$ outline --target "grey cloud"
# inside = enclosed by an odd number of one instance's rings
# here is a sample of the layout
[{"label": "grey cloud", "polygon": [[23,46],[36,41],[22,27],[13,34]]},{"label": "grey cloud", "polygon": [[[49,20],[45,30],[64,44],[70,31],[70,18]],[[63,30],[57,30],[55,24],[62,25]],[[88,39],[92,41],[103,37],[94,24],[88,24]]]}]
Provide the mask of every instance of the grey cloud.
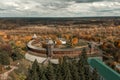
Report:
[{"label": "grey cloud", "polygon": [[120,11],[120,0],[3,0],[2,4],[1,2],[0,5],[0,9],[1,13],[2,11],[6,14],[0,14],[0,16],[29,16],[29,17],[31,16],[48,17],[57,17],[55,16],[64,17],[72,17],[70,16],[74,17],[87,16],[97,16],[99,13],[99,16],[106,15],[114,16],[115,15],[120,15],[120,14],[118,14]]},{"label": "grey cloud", "polygon": [[105,1],[103,0],[76,0],[77,3],[85,3],[96,2]]},{"label": "grey cloud", "polygon": [[56,2],[55,4],[55,2],[53,3],[43,4],[44,8],[52,9],[53,10],[57,10],[66,8],[66,7],[70,5],[67,3]]},{"label": "grey cloud", "polygon": [[[106,9],[98,11],[99,12],[113,12],[113,10],[112,9]],[[115,11],[120,11],[120,8],[116,9],[114,9],[114,11]]]},{"label": "grey cloud", "polygon": [[0,8],[0,11],[5,11],[7,9]]},{"label": "grey cloud", "polygon": [[[120,2],[120,0],[73,0],[77,3],[90,3],[95,2],[108,1],[115,1]],[[72,0],[66,0],[69,1],[74,1]]]}]

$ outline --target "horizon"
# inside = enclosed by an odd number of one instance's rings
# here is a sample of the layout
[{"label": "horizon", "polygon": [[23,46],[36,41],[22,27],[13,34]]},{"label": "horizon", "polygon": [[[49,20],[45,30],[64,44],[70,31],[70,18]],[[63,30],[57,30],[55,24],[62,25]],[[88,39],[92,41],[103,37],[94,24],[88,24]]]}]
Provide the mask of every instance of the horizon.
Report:
[{"label": "horizon", "polygon": [[120,16],[89,16],[77,17],[34,17],[30,16],[32,17],[22,16],[24,17],[0,17],[1,18],[120,18]]}]

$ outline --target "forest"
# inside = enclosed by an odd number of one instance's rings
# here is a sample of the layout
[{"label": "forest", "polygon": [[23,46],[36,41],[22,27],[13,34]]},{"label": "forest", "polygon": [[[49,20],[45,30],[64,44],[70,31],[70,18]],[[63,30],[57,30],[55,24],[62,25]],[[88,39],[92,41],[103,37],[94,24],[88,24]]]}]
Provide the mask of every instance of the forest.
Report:
[{"label": "forest", "polygon": [[91,69],[87,61],[86,51],[87,50],[83,49],[82,53],[83,54],[78,57],[79,58],[70,59],[70,58],[66,56],[62,58],[59,60],[60,64],[53,64],[50,62],[47,64],[38,64],[37,60],[34,61],[31,67],[31,68],[28,69],[28,75],[26,80],[100,80],[100,75],[98,74],[96,69]]},{"label": "forest", "polygon": [[33,25],[37,24],[35,25],[53,25],[53,27],[60,26],[71,26],[71,25],[75,27],[75,26],[80,27],[86,27],[88,28],[93,26],[94,25],[97,27],[102,27],[100,26],[105,27],[112,26],[110,25],[116,26],[120,25],[120,18],[118,17],[93,17],[79,18],[80,17],[76,18],[77,17],[69,18],[65,17],[67,18],[33,18],[35,17],[31,18],[27,17],[29,18],[24,18],[20,17],[22,18],[0,18],[0,29],[11,29],[20,27],[22,26]]}]

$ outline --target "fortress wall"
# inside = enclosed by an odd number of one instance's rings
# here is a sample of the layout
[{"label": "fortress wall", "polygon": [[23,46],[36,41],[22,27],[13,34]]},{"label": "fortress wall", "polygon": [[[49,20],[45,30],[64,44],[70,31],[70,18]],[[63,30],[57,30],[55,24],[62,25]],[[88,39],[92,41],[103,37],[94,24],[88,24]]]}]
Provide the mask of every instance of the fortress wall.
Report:
[{"label": "fortress wall", "polygon": [[[80,55],[81,53],[81,48],[74,48],[64,49],[54,48],[53,51],[53,57],[57,57],[68,56],[74,57]],[[28,49],[33,52],[40,54],[46,54],[46,49],[45,48],[41,48],[33,46],[32,43],[33,42],[35,42],[33,40],[31,41],[27,44]]]},{"label": "fortress wall", "polygon": [[81,51],[67,51],[63,50],[65,51],[53,51],[53,57],[57,57],[68,56],[73,57],[77,56],[81,54]]},{"label": "fortress wall", "polygon": [[33,52],[35,52],[39,54],[46,54],[46,50],[42,50],[38,49],[40,50],[36,49],[33,49],[28,47],[29,50]]},{"label": "fortress wall", "polygon": [[[67,51],[69,50],[65,51],[65,48],[62,52],[62,50],[58,51],[60,50],[54,51],[53,52],[53,57],[57,57],[68,56],[74,57],[80,55],[81,54],[81,50],[77,51],[79,50],[74,51],[76,50],[71,51],[73,50]],[[46,54],[46,50],[41,50],[33,49],[29,49],[30,51],[40,54]]]}]

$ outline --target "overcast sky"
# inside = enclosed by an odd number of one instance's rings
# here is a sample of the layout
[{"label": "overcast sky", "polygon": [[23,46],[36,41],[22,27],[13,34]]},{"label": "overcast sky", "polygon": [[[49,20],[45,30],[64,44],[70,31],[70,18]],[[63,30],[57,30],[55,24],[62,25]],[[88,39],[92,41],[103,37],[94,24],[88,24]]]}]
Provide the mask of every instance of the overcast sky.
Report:
[{"label": "overcast sky", "polygon": [[81,17],[98,16],[120,16],[120,0],[1,0],[0,3],[0,17]]}]

